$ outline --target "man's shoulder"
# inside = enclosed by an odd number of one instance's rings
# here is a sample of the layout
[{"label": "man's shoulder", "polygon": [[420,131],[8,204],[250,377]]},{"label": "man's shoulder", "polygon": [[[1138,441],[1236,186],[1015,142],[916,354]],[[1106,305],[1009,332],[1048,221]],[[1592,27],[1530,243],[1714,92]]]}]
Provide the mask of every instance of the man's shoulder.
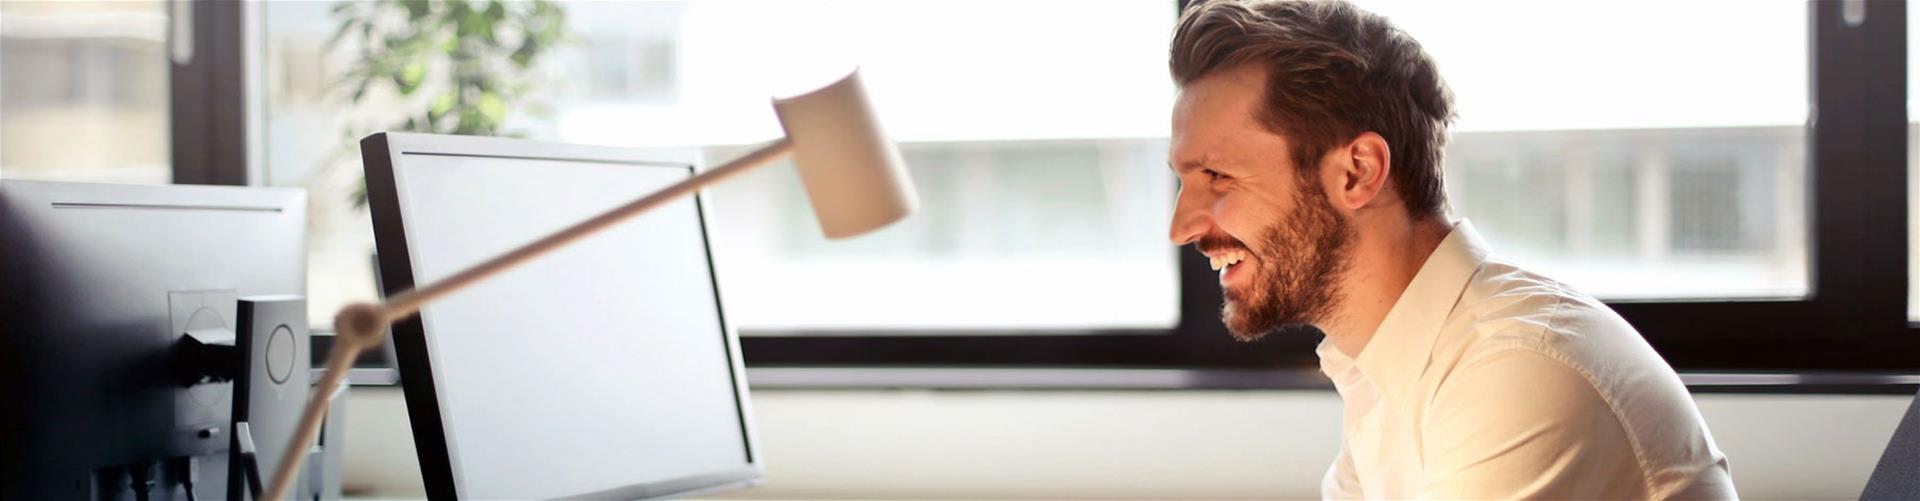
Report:
[{"label": "man's shoulder", "polygon": [[1602,302],[1561,282],[1511,263],[1488,259],[1472,278],[1448,319],[1449,340],[1463,351],[1484,352],[1511,349],[1528,349],[1578,365],[1589,357],[1617,355],[1613,351],[1645,346],[1645,341],[1633,327]]},{"label": "man's shoulder", "polygon": [[1617,435],[1619,442],[1630,447],[1643,468],[1652,493],[1657,497],[1691,488],[1707,488],[1726,483],[1724,456],[1714,447],[1696,407],[1676,373],[1631,325],[1600,301],[1555,280],[1503,261],[1488,260],[1465,288],[1432,355],[1427,371],[1433,413],[1460,413],[1459,422],[1496,418],[1499,412],[1517,412],[1512,424],[1557,421],[1588,434]]},{"label": "man's shoulder", "polygon": [[[1617,413],[1674,417],[1692,413],[1692,404],[1673,369],[1630,324],[1598,300],[1557,281],[1506,262],[1489,259],[1468,285],[1448,322],[1447,334],[1436,347],[1430,370],[1444,374],[1524,361],[1530,371],[1566,377],[1564,384],[1582,383]],[[1531,354],[1535,357],[1516,357],[1515,352]]]},{"label": "man's shoulder", "polygon": [[1583,379],[1611,405],[1620,405],[1619,395],[1659,388],[1658,393],[1684,392],[1674,371],[1633,327],[1603,303],[1560,282],[1509,263],[1489,259],[1466,287],[1448,322],[1445,335],[1436,344],[1432,361],[1442,373],[1470,368],[1483,361],[1509,356],[1508,352],[1519,351],[1536,354],[1555,363]]}]

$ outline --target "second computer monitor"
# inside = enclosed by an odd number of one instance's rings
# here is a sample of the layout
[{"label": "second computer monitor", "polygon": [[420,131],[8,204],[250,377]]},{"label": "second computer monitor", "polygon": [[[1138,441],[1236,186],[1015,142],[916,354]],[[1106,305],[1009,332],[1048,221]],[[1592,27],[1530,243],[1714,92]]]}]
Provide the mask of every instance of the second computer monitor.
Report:
[{"label": "second computer monitor", "polygon": [[[739,347],[721,309],[700,199],[687,197],[432,304],[393,329],[407,401],[428,494],[436,498],[664,497],[744,484],[760,479]],[[691,150],[671,152],[554,144],[506,139],[378,133],[362,141],[382,275],[389,294],[430,282],[693,175],[695,156]]]},{"label": "second computer monitor", "polygon": [[[225,491],[226,458],[231,440],[232,382],[197,382],[202,374],[180,354],[187,332],[238,332],[237,300],[245,296],[305,293],[307,196],[302,190],[203,186],[141,186],[0,179],[0,376],[0,457],[0,499],[132,499],[136,488],[149,491],[137,497],[219,499]],[[199,476],[180,467],[198,461]],[[293,374],[302,385],[309,375]]]}]

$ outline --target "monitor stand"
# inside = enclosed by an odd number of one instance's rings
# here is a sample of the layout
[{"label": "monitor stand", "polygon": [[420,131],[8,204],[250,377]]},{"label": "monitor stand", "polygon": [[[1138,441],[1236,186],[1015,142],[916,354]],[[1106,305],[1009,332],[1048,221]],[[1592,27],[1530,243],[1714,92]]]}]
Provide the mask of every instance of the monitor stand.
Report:
[{"label": "monitor stand", "polygon": [[[235,381],[232,416],[234,431],[228,483],[228,499],[235,501],[259,498],[264,489],[264,477],[273,472],[289,447],[309,448],[307,464],[321,463],[310,458],[321,451],[317,444],[289,444],[311,388],[311,360],[305,300],[298,296],[264,296],[239,299],[236,351],[241,357]],[[295,497],[310,492],[315,480],[303,474],[298,488],[293,490]]]}]

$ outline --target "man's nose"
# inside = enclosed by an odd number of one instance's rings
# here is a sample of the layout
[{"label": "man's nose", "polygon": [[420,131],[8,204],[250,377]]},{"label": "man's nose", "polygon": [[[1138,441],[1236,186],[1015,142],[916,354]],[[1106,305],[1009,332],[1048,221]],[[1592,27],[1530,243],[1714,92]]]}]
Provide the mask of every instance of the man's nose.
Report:
[{"label": "man's nose", "polygon": [[1210,213],[1205,200],[1201,200],[1203,194],[1193,193],[1183,189],[1177,198],[1169,234],[1170,241],[1176,245],[1186,245],[1194,242],[1207,233],[1212,223]]}]

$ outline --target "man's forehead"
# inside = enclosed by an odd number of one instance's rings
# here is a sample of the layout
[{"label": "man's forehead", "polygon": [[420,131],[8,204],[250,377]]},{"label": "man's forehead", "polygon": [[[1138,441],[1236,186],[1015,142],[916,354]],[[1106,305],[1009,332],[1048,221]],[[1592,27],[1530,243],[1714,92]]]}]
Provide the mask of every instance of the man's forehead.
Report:
[{"label": "man's forehead", "polygon": [[1172,143],[1169,152],[1169,167],[1179,171],[1191,169],[1205,162],[1210,151],[1220,147],[1220,143],[1248,139],[1250,134],[1271,135],[1254,117],[1263,96],[1261,89],[1265,76],[1258,71],[1241,70],[1213,73],[1188,83],[1179,89],[1172,117]]},{"label": "man's forehead", "polygon": [[1234,128],[1256,125],[1255,115],[1264,95],[1261,88],[1265,76],[1256,73],[1257,80],[1235,72],[1211,74],[1188,83],[1180,88],[1176,97],[1173,116],[1175,134],[1180,133],[1184,129],[1225,126]]},{"label": "man's forehead", "polygon": [[1267,76],[1261,67],[1253,65],[1242,65],[1233,68],[1210,73],[1186,83],[1179,88],[1179,94],[1182,99],[1193,100],[1203,103],[1230,104],[1248,106],[1258,101],[1266,82]]}]

